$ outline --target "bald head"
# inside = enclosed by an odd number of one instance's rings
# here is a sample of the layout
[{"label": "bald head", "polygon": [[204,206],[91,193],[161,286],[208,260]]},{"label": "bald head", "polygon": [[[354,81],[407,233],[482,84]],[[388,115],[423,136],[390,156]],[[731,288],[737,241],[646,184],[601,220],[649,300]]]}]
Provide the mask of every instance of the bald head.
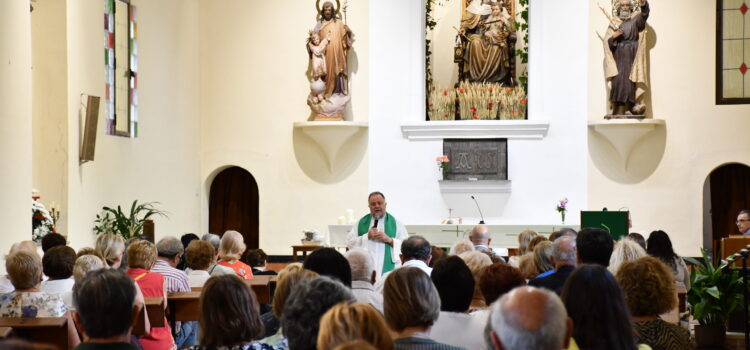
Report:
[{"label": "bald head", "polygon": [[489,246],[491,239],[491,235],[487,226],[482,225],[478,225],[473,228],[469,238],[474,245],[482,245]]},{"label": "bald head", "polygon": [[568,317],[564,306],[557,295],[550,291],[531,287],[519,287],[501,297],[499,301],[493,304],[488,322],[489,339],[496,349],[511,350],[531,349],[550,350],[560,350],[568,347],[572,323]]},{"label": "bald head", "polygon": [[351,267],[352,281],[361,281],[372,282],[373,273],[375,272],[373,259],[369,253],[369,252],[363,249],[352,249],[345,254],[345,258],[347,259]]}]

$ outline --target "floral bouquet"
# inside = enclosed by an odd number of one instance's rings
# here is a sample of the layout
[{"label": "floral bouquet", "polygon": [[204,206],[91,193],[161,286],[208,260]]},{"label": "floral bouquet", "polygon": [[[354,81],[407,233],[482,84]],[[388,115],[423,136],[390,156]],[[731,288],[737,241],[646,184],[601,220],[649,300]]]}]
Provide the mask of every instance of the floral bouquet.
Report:
[{"label": "floral bouquet", "polygon": [[568,198],[562,198],[557,205],[556,210],[560,213],[562,222],[564,225],[565,220],[565,216],[567,211]]},{"label": "floral bouquet", "polygon": [[439,169],[442,173],[443,174],[443,178],[446,179],[450,169],[450,161],[447,155],[441,155],[436,158],[437,165]]}]

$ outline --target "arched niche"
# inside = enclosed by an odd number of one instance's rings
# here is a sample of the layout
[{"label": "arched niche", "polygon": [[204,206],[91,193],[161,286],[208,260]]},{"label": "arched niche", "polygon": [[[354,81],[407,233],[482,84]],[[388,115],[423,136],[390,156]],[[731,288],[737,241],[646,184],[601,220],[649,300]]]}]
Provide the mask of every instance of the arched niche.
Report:
[{"label": "arched niche", "polygon": [[220,235],[227,230],[236,230],[242,234],[248,249],[254,249],[259,247],[259,194],[258,185],[251,173],[241,167],[231,166],[219,171],[211,180],[208,197],[208,225],[209,231]]},{"label": "arched niche", "polygon": [[740,163],[726,163],[712,170],[704,182],[703,195],[703,246],[710,251],[715,259],[722,258],[719,248],[721,239],[732,234],[739,234],[735,221],[740,210],[750,208],[750,167]]}]

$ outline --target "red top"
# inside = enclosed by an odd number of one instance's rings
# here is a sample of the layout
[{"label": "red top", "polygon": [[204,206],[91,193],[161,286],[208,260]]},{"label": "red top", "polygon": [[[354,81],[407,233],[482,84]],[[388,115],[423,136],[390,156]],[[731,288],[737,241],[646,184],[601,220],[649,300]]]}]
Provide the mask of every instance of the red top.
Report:
[{"label": "red top", "polygon": [[240,261],[236,260],[229,261],[223,260],[218,263],[219,265],[228,267],[233,269],[237,275],[245,279],[253,279],[252,268],[248,265]]},{"label": "red top", "polygon": [[[132,268],[127,270],[127,274],[136,281],[142,292],[144,297],[167,297],[164,294],[164,279],[162,275],[158,273],[152,273],[147,270],[138,268]],[[168,323],[165,318],[164,327],[151,327],[151,332],[147,335],[139,338],[144,350],[162,350],[171,349],[174,345],[174,343]]]}]

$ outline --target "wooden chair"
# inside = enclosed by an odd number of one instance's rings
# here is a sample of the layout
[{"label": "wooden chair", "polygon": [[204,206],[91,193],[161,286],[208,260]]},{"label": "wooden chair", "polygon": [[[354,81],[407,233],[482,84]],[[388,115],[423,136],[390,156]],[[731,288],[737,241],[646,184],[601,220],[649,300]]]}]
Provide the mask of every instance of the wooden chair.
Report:
[{"label": "wooden chair", "polygon": [[0,318],[0,327],[11,328],[15,336],[35,342],[49,344],[61,350],[67,350],[69,341],[67,318],[63,317],[39,317],[35,318]]}]

